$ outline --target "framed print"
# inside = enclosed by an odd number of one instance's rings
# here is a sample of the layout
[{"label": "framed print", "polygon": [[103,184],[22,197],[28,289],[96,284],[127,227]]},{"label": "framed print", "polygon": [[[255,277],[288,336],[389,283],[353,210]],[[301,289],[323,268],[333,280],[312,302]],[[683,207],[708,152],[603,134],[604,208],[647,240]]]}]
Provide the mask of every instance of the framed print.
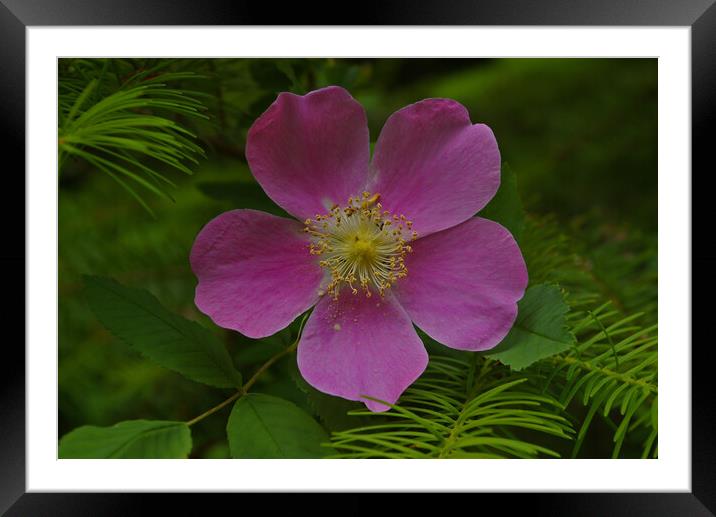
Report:
[{"label": "framed print", "polygon": [[511,14],[488,4],[442,10],[438,18],[365,14],[351,26],[260,26],[265,16],[187,5],[171,10],[66,2],[66,9],[8,2],[2,7],[5,141],[25,162],[26,209],[6,204],[12,235],[17,241],[2,258],[9,271],[25,270],[26,349],[9,360],[3,422],[3,507],[12,515],[73,512],[131,512],[137,496],[92,496],[81,492],[532,492],[519,500],[542,513],[708,515],[713,511],[713,413],[705,372],[712,352],[692,337],[691,281],[708,288],[712,251],[692,251],[692,237],[709,217],[691,209],[692,182],[707,153],[705,130],[712,118],[714,6],[694,1],[676,14],[645,5],[643,9],[554,7],[554,16],[526,7]]}]

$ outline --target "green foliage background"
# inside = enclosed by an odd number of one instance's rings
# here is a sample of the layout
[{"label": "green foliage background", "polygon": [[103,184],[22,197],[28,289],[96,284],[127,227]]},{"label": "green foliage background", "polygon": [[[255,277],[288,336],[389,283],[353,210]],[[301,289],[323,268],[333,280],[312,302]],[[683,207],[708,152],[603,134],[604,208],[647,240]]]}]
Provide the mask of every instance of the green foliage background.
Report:
[{"label": "green foliage background", "polygon": [[[87,449],[98,442],[96,455],[218,458],[251,456],[251,450],[229,447],[249,435],[256,455],[361,457],[654,457],[657,453],[657,175],[657,61],[644,59],[356,60],[234,60],[68,59],[59,65],[59,436],[83,425],[105,427],[129,420],[106,441],[106,431],[87,427],[64,442],[65,456],[93,455]],[[281,214],[252,179],[243,155],[246,130],[281,90],[302,93],[330,84],[344,85],[367,109],[372,141],[391,112],[426,97],[450,97],[466,105],[473,121],[487,123],[495,132],[504,161],[502,190],[481,215],[499,220],[517,234],[529,268],[533,310],[546,307],[557,321],[553,343],[532,343],[530,350],[546,350],[536,362],[501,347],[486,355],[456,352],[424,338],[432,359],[429,369],[388,414],[372,415],[359,405],[315,392],[297,373],[294,354],[286,354],[259,377],[248,396],[187,428],[184,423],[231,396],[241,374],[248,379],[265,361],[295,342],[300,321],[271,337],[256,341],[216,327],[192,304],[195,281],[187,262],[193,239],[204,224],[224,210],[246,206]],[[219,380],[204,371],[185,372],[130,328],[113,329],[112,303],[89,303],[114,282],[85,275],[115,278],[119,289],[145,289],[141,303],[158,304],[184,322],[177,325],[198,340],[232,363]],[[285,417],[304,431],[301,447],[276,448],[286,434],[280,419]],[[264,410],[279,435],[266,437],[246,414]],[[112,442],[139,430],[147,436],[143,447]]]}]

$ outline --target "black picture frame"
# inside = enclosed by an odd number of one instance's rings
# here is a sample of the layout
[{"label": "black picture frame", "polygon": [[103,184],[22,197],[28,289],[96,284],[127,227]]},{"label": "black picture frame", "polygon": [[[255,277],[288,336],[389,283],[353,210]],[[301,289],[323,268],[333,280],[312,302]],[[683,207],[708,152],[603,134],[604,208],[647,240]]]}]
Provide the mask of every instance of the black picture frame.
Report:
[{"label": "black picture frame", "polygon": [[[317,4],[283,4],[280,9],[266,2],[154,0],[0,0],[0,141],[6,157],[18,157],[17,171],[25,168],[25,31],[29,26],[116,25],[280,25],[291,23],[338,25],[540,25],[691,26],[692,120],[692,196],[706,195],[705,179],[714,172],[708,157],[712,144],[708,130],[716,124],[716,0],[685,0],[670,2],[659,0],[549,0],[509,0],[442,2],[432,0],[419,3],[404,1],[365,2],[342,17],[336,13],[330,21],[318,16],[340,12]],[[705,339],[698,341],[692,328],[692,493],[510,494],[510,512],[522,506],[532,515],[566,515],[597,516],[673,515],[686,516],[712,515],[716,514],[716,409],[707,371],[714,362],[714,346]],[[119,494],[93,494],[25,493],[25,354],[19,340],[6,337],[2,362],[0,416],[0,509],[10,515],[131,515],[150,510],[144,499],[162,497],[163,510],[168,513],[173,505],[188,510],[186,497]],[[25,249],[25,227],[18,222],[18,214],[24,214],[24,187],[24,177],[8,168],[4,176],[6,196],[2,205],[5,238],[0,255],[4,278],[6,297],[6,330],[24,320],[24,293]],[[700,292],[707,293],[716,285],[712,272],[716,267],[716,253],[710,245],[712,217],[692,199],[692,275]],[[692,319],[706,319],[711,304],[698,302],[693,296]],[[485,494],[483,504],[502,496]],[[686,349],[688,343],[661,343]],[[348,505],[354,513],[360,504]]]}]

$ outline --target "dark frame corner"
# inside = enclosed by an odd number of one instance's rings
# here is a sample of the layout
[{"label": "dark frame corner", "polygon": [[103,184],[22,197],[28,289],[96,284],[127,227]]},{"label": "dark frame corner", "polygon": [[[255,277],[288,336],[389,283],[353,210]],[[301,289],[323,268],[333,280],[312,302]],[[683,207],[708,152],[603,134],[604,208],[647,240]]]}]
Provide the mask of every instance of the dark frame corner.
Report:
[{"label": "dark frame corner", "polygon": [[[692,196],[707,190],[693,188],[694,182],[702,186],[713,167],[713,161],[706,167],[712,144],[707,130],[716,124],[716,0],[691,0],[671,3],[658,0],[592,2],[585,0],[552,0],[541,2],[514,0],[446,3],[430,0],[413,10],[405,0],[382,1],[380,9],[357,9],[355,19],[321,21],[327,25],[443,25],[638,25],[691,26],[692,34],[692,170],[700,170],[701,176],[692,173]],[[301,21],[314,26],[317,22],[308,10],[289,8],[278,15],[269,3],[263,8],[255,2],[134,0],[93,0],[0,0],[0,124],[3,148],[20,159],[20,169],[25,167],[25,31],[29,25],[281,25]],[[510,496],[510,509],[518,501],[533,515],[571,515],[577,507],[581,516],[689,515],[716,515],[716,406],[713,402],[707,370],[715,362],[716,352],[706,339],[692,348],[693,389],[692,422],[692,493],[673,494],[535,494]],[[145,506],[136,495],[25,493],[25,355],[17,340],[6,340],[4,361],[3,384],[0,423],[3,438],[0,442],[0,511],[13,515],[123,515],[140,512]],[[25,227],[11,222],[22,209],[6,202],[1,205],[5,216],[5,234],[14,232],[14,246],[2,246],[0,262],[5,271],[25,271]],[[716,252],[710,251],[708,240],[692,248],[692,275],[699,278],[699,291],[706,293],[715,289]],[[712,235],[710,214],[692,202],[693,235]],[[10,274],[8,280],[24,295],[24,276]],[[693,303],[693,314],[707,317],[710,303]],[[186,507],[186,497],[163,497],[163,504]],[[16,313],[8,321],[24,321],[24,304],[14,303]],[[17,183],[16,192],[25,191],[24,176],[9,174]],[[22,204],[24,196],[13,196]]]}]

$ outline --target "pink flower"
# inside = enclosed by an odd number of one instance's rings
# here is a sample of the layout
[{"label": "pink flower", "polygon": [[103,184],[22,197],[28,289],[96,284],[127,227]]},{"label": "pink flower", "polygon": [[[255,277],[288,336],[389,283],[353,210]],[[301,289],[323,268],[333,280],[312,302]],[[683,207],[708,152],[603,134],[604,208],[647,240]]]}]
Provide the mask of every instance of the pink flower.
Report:
[{"label": "pink flower", "polygon": [[399,110],[388,119],[378,139],[371,162],[366,111],[344,88],[332,86],[301,96],[283,92],[256,121],[248,132],[246,155],[253,174],[270,198],[299,221],[239,208],[217,216],[199,232],[191,252],[191,266],[198,279],[195,304],[217,324],[254,338],[266,337],[286,327],[298,316],[315,305],[298,344],[298,366],[304,378],[318,390],[352,400],[362,400],[372,411],[384,411],[388,406],[362,398],[368,396],[392,403],[423,373],[429,357],[412,324],[443,344],[459,350],[484,351],[497,345],[511,328],[528,280],[523,257],[512,235],[500,224],[474,216],[496,194],[500,181],[500,155],[494,135],[486,125],[471,123],[466,108],[450,99],[426,99]]}]

